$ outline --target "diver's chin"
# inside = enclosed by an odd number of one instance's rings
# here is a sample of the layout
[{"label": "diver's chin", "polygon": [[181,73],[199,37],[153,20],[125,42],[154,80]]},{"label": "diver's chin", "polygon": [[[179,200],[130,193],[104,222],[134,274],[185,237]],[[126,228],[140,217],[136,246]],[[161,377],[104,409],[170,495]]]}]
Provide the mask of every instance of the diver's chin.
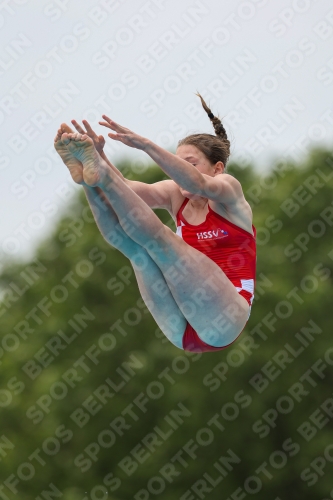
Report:
[{"label": "diver's chin", "polygon": [[180,191],[182,195],[186,198],[191,199],[196,196],[194,194],[185,190],[181,188],[180,187]]}]

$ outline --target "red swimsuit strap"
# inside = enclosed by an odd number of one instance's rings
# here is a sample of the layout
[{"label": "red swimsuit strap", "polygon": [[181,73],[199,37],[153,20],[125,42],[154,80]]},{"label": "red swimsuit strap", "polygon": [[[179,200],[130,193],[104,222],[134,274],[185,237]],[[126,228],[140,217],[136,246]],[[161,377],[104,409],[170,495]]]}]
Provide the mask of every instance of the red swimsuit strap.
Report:
[{"label": "red swimsuit strap", "polygon": [[189,199],[187,198],[186,197],[182,204],[177,213],[176,218],[179,219],[182,214],[183,210],[188,202],[189,202]]}]

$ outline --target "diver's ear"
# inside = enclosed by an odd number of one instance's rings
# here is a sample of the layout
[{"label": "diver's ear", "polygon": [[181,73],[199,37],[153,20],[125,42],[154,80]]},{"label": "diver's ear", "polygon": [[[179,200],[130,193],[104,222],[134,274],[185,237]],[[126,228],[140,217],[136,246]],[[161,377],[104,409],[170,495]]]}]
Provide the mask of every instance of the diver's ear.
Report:
[{"label": "diver's ear", "polygon": [[218,162],[214,165],[214,175],[220,174],[224,172],[225,167],[223,163],[223,162],[220,161]]}]

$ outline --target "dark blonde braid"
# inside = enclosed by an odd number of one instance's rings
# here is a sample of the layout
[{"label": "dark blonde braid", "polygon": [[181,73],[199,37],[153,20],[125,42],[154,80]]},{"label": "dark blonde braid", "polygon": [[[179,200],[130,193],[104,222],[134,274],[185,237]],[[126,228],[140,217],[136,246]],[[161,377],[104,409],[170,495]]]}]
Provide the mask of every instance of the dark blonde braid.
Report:
[{"label": "dark blonde braid", "polygon": [[195,93],[200,99],[203,107],[211,121],[213,125],[215,132],[216,136],[221,137],[219,138],[224,139],[228,140],[226,131],[225,130],[220,119],[218,117],[214,116],[212,112],[202,97],[199,93]]},{"label": "dark blonde braid", "polygon": [[206,157],[210,162],[213,165],[220,161],[226,166],[226,164],[230,155],[230,142],[228,139],[227,134],[221,121],[218,117],[214,116],[212,112],[200,94],[196,94],[200,99],[202,105],[213,125],[215,132],[215,136],[210,134],[193,134],[186,137],[178,142],[178,147],[184,145],[193,145],[199,149]]}]

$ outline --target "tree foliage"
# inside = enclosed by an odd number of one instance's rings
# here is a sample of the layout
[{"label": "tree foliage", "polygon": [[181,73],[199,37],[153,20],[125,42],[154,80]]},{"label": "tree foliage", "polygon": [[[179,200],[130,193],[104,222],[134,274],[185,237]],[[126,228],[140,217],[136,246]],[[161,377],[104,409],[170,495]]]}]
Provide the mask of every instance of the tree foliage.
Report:
[{"label": "tree foliage", "polygon": [[[313,150],[302,165],[280,163],[263,177],[252,167],[231,166],[230,171],[241,181],[245,195],[253,208],[258,248],[256,296],[250,319],[238,341],[230,348],[216,353],[192,354],[179,350],[165,339],[143,303],[129,261],[105,242],[99,234],[83,195],[73,201],[51,237],[42,243],[31,263],[8,263],[0,278],[2,297],[0,312],[1,337],[0,434],[0,498],[62,498],[66,500],[99,499],[219,499],[332,498],[332,381],[333,350],[329,334],[332,323],[332,295],[333,155],[329,151]],[[164,177],[158,169],[152,168],[139,177],[143,182],[156,182]],[[173,226],[167,213],[156,211],[165,224]]]}]

